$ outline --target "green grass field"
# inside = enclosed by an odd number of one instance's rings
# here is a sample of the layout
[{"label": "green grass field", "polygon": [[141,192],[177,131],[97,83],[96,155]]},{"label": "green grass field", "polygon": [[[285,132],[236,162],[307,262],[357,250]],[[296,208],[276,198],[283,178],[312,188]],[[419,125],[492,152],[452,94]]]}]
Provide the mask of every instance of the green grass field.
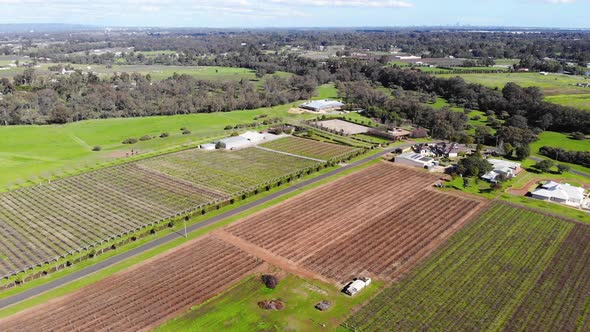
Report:
[{"label": "green grass field", "polygon": [[545,99],[550,102],[566,106],[569,106],[590,111],[590,88],[587,89],[589,93],[585,94],[565,95],[561,95],[547,96]]},{"label": "green grass field", "polygon": [[[167,331],[296,331],[335,330],[353,307],[365,301],[378,290],[381,285],[377,282],[370,285],[365,291],[354,297],[350,297],[342,293],[335,286],[313,281],[305,280],[292,275],[288,275],[280,280],[278,286],[274,290],[266,288],[260,280],[260,276],[256,275],[246,279],[223,294],[199,306],[192,308],[189,312],[178,318],[166,323],[155,330],[160,332]],[[286,309],[278,311],[267,311],[257,307],[257,302],[268,299],[283,299]],[[331,308],[326,311],[322,312],[314,308],[315,304],[326,299],[332,303]]]},{"label": "green grass field", "polygon": [[[586,289],[590,288],[584,271],[588,265],[572,250],[576,243],[583,251],[588,250],[588,244],[583,242],[590,234],[590,226],[579,225],[526,210],[502,204],[496,204],[457,233],[433,255],[402,281],[393,285],[385,290],[347,320],[347,325],[362,331],[478,331],[525,330],[536,314],[544,320],[548,331],[567,327],[566,330],[585,330],[583,326],[590,324],[587,305],[590,298],[590,293],[577,293],[577,289]],[[522,319],[522,313],[527,313],[527,319]],[[540,280],[541,275],[548,277]]]},{"label": "green grass field", "polygon": [[338,96],[338,91],[334,84],[330,83],[322,85],[321,85],[317,88],[316,93],[314,97],[314,99],[340,99]]},{"label": "green grass field", "polygon": [[546,131],[539,134],[539,139],[535,142],[531,143],[531,152],[536,154],[542,146],[546,146],[559,147],[566,150],[581,151],[590,151],[590,139],[582,140],[576,140],[569,138],[569,135],[557,132]]},{"label": "green grass field", "polygon": [[[16,126],[0,127],[0,188],[40,176],[45,177],[68,170],[119,159],[132,149],[145,153],[161,150],[195,141],[205,141],[222,136],[230,136],[223,130],[225,126],[253,122],[256,115],[266,114],[270,117],[281,117],[292,120],[314,117],[308,114],[300,115],[287,114],[288,109],[300,103],[295,103],[268,108],[208,114],[196,114],[172,116],[91,120],[63,125],[25,126]],[[131,145],[121,144],[124,139],[130,137],[138,138],[144,135],[158,135],[163,132],[171,133],[168,138],[156,138]],[[185,127],[191,131],[191,135],[182,135],[180,127]],[[91,151],[93,146],[101,146],[103,151],[97,152]]]},{"label": "green grass field", "polygon": [[575,86],[576,83],[588,82],[588,79],[580,76],[574,76],[558,74],[550,74],[546,76],[535,73],[503,73],[501,74],[441,74],[436,76],[448,78],[458,76],[462,77],[468,82],[477,83],[494,88],[502,88],[507,82],[513,82],[523,87],[536,86],[542,89],[547,96],[570,94],[587,94],[590,90],[589,88],[584,88]]}]

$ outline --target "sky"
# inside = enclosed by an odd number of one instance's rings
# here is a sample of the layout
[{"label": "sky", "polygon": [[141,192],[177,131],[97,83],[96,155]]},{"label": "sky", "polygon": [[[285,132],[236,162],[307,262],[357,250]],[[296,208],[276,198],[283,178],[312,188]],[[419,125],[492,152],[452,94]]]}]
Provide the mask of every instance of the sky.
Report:
[{"label": "sky", "polygon": [[209,27],[217,28],[226,27],[360,27],[464,25],[493,26],[590,28],[590,0],[203,0],[197,1],[175,0],[0,0],[0,23],[66,23],[105,26]]}]

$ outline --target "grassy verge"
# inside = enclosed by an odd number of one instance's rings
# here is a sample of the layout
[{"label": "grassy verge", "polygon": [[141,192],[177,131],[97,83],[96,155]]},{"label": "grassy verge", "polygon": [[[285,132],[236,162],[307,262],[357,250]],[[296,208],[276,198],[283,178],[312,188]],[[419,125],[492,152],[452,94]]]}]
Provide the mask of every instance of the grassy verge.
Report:
[{"label": "grassy verge", "polygon": [[[72,292],[150,258],[206,233],[229,224],[244,217],[279,203],[302,192],[319,186],[378,162],[378,160],[374,160],[312,184],[268,202],[215,224],[190,233],[186,239],[179,234],[179,238],[102,270],[91,275],[40,295],[7,308],[0,311],[0,318],[8,316],[52,299]],[[52,274],[45,278],[36,280],[17,288],[0,293],[0,298],[4,298],[43,284],[97,263],[107,258],[139,246],[145,243],[140,240],[131,245],[107,254],[99,256],[84,263],[75,265],[65,270]],[[197,223],[214,216],[228,211],[239,206],[264,197],[288,187],[287,186],[273,188],[269,191],[225,207],[201,217],[196,217],[191,220],[192,223]],[[154,237],[146,238],[146,242],[167,234],[172,231],[179,232],[182,226],[180,224],[175,230],[157,233]],[[329,172],[337,167],[330,167],[303,179],[314,177]],[[365,154],[356,158],[356,160],[364,158]],[[291,185],[301,182],[301,181],[292,181]],[[371,154],[378,153],[379,149],[371,152]]]},{"label": "grassy verge", "polygon": [[[348,314],[352,308],[366,301],[383,286],[381,282],[374,282],[366,289],[355,297],[350,297],[342,293],[334,286],[316,281],[305,280],[293,275],[288,275],[280,280],[278,286],[274,289],[268,289],[261,283],[259,275],[254,275],[247,278],[229,290],[205,303],[192,308],[189,312],[164,324],[155,330],[160,332],[167,331],[282,331],[290,330],[303,331],[311,331],[320,329],[335,330]],[[285,304],[285,309],[278,311],[269,311],[259,308],[257,302],[269,299],[282,299]],[[317,303],[324,300],[331,301],[331,307],[327,310],[322,312],[314,308]]]}]

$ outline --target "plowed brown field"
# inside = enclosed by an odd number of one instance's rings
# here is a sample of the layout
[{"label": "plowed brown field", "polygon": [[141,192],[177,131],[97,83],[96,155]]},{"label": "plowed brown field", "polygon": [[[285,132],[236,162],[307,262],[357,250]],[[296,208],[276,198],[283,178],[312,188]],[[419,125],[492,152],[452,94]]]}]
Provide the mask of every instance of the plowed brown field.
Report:
[{"label": "plowed brown field", "polygon": [[381,163],[273,207],[226,228],[227,232],[263,248],[292,262],[336,281],[344,282],[355,276],[362,274],[389,280],[397,278],[433,250],[486,204],[477,198],[464,197],[436,191],[432,187],[437,177],[423,171]]},{"label": "plowed brown field", "polygon": [[207,236],[136,267],[117,274],[84,288],[79,291],[15,315],[0,321],[0,331],[128,331],[147,330],[177,313],[212,297],[260,265],[262,261],[247,254],[241,250],[218,239]]}]

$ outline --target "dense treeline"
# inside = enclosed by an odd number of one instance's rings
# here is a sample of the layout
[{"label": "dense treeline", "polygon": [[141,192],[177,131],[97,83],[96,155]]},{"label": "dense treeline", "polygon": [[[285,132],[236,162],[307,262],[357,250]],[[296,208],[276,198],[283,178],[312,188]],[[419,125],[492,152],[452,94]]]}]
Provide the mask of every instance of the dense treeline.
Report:
[{"label": "dense treeline", "polygon": [[586,133],[590,133],[590,113],[571,107],[563,106],[543,101],[543,93],[539,88],[533,87],[523,88],[513,83],[508,83],[500,92],[477,84],[468,84],[462,78],[458,77],[448,79],[435,77],[424,73],[387,67],[383,68],[372,74],[374,80],[387,87],[400,87],[407,90],[420,91],[426,93],[433,93],[443,97],[449,101],[463,107],[489,112],[513,124],[513,127],[528,128],[538,128],[542,130],[552,130],[566,132],[573,132],[578,131]]},{"label": "dense treeline", "polygon": [[244,80],[220,82],[199,80],[187,75],[176,75],[160,82],[152,82],[148,76],[124,73],[107,79],[102,79],[92,74],[86,75],[76,73],[51,80],[47,79],[39,79],[26,86],[17,86],[7,79],[0,80],[0,89],[5,95],[0,102],[0,123],[5,125],[59,123],[100,118],[148,116],[155,115],[169,115],[208,112],[215,112],[273,106],[311,97],[317,85],[316,81],[308,77],[294,75],[289,78],[270,76],[265,79],[261,87],[252,82]]},{"label": "dense treeline", "polygon": [[[170,50],[185,54],[189,61],[197,56],[240,51],[244,44],[251,45],[263,50],[280,51],[286,46],[295,46],[308,50],[316,50],[320,47],[336,45],[343,45],[350,50],[366,50],[386,52],[394,50],[431,57],[482,58],[521,58],[529,56],[533,59],[553,58],[558,59],[566,59],[583,64],[590,62],[590,33],[583,31],[578,32],[564,31],[541,31],[537,33],[514,34],[510,32],[496,31],[494,33],[465,31],[410,30],[406,29],[373,31],[328,29],[311,31],[298,30],[250,31],[169,29],[161,32],[129,31],[102,33],[95,32],[61,33],[50,34],[53,39],[66,41],[41,48],[32,47],[27,55],[57,58],[69,53],[83,52],[101,48],[132,47],[137,51]],[[26,40],[32,41],[46,36],[25,33]],[[85,63],[97,63],[91,59],[94,55],[88,55]],[[164,57],[169,61],[173,61],[173,57]],[[2,52],[9,53],[12,51],[8,48]],[[178,65],[184,59],[178,59]],[[104,61],[112,61],[106,57]]]},{"label": "dense treeline", "polygon": [[558,161],[571,163],[581,165],[586,167],[590,167],[590,151],[571,151],[565,150],[561,148],[555,147],[544,146],[539,149],[539,152],[543,155]]}]

